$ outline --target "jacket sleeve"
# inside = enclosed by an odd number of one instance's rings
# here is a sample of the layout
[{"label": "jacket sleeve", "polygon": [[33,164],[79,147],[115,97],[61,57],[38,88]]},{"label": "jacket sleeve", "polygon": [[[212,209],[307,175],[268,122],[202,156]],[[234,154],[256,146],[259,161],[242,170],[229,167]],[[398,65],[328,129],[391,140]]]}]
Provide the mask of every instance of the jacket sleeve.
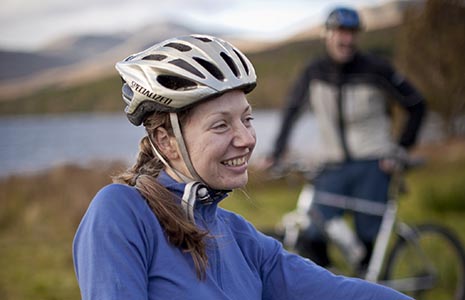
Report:
[{"label": "jacket sleeve", "polygon": [[309,260],[288,252],[283,249],[280,243],[270,238],[264,238],[264,242],[265,247],[261,271],[262,271],[263,289],[263,299],[272,300],[282,299],[293,300],[301,299],[316,300],[348,300],[352,299],[363,300],[407,300],[411,298],[387,287],[359,279],[335,275],[323,268],[317,265]]},{"label": "jacket sleeve", "polygon": [[148,299],[147,292],[148,281],[147,277],[148,261],[151,239],[147,237],[153,231],[148,229],[142,216],[148,213],[148,209],[144,209],[145,201],[135,201],[138,196],[137,192],[123,185],[110,185],[101,190],[93,200],[81,222],[76,234],[73,245],[73,256],[76,273],[81,292],[82,299],[91,300],[114,300],[123,299],[144,300]]},{"label": "jacket sleeve", "polygon": [[407,112],[408,116],[403,126],[399,140],[399,144],[403,147],[408,149],[414,145],[426,110],[426,104],[424,99],[420,93],[416,90],[410,82],[394,70],[392,66],[385,61],[382,69],[382,76],[385,78],[388,90],[390,91],[393,97]]},{"label": "jacket sleeve", "polygon": [[272,158],[278,162],[286,148],[292,129],[303,110],[304,105],[308,102],[311,71],[311,67],[309,66],[302,72],[288,93],[288,100],[283,112],[281,126],[276,138],[272,154]]}]

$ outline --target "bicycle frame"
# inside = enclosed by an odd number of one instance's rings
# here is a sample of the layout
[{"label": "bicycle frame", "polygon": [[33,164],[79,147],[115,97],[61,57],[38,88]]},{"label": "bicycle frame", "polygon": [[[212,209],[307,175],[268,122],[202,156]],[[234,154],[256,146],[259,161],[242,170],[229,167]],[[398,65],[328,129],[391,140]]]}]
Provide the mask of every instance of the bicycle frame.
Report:
[{"label": "bicycle frame", "polygon": [[[438,268],[438,262],[436,253],[431,254],[428,242],[431,237],[444,243],[446,252],[452,254],[452,261],[456,262],[453,274],[457,275],[452,283],[455,300],[465,300],[465,285],[462,280],[465,276],[465,253],[459,239],[445,227],[434,223],[428,223],[412,226],[408,225],[397,219],[399,197],[405,190],[403,178],[404,173],[400,170],[392,175],[388,202],[384,204],[374,202],[367,200],[333,194],[314,190],[312,180],[316,177],[306,169],[298,165],[288,169],[303,175],[306,180],[299,195],[295,209],[282,217],[281,224],[281,231],[274,231],[287,249],[295,252],[300,233],[312,224],[316,226],[330,242],[342,250],[343,259],[355,270],[360,260],[355,260],[348,249],[356,249],[357,244],[347,243],[343,241],[354,241],[346,238],[349,234],[346,229],[353,231],[349,226],[342,226],[335,230],[329,230],[331,221],[322,220],[317,211],[311,209],[316,204],[324,205],[343,209],[347,211],[367,214],[381,217],[381,222],[369,263],[363,279],[381,284],[403,292],[410,292],[417,296],[426,291],[439,291],[450,283],[447,277],[443,277],[442,270]],[[408,265],[407,269],[397,267]],[[344,223],[344,218],[337,222]],[[277,172],[282,178],[283,173]]]},{"label": "bicycle frame", "polygon": [[[305,183],[297,201],[296,209],[284,215],[282,219],[282,224],[285,232],[283,242],[284,246],[290,249],[295,248],[300,231],[304,228],[308,227],[312,221],[309,212],[313,204],[317,203],[340,208],[356,212],[384,217],[376,240],[374,250],[368,268],[368,272],[365,278],[371,281],[378,281],[380,275],[387,250],[389,240],[392,234],[393,228],[396,221],[397,207],[394,199],[385,204],[374,203],[367,200],[347,197],[319,191],[315,192],[311,183]],[[319,200],[314,200],[317,193]],[[354,201],[346,201],[350,199]],[[322,232],[325,229],[321,228]]]},{"label": "bicycle frame", "polygon": [[395,222],[396,222],[397,208],[396,201],[391,199],[387,202],[386,208],[379,231],[375,243],[373,251],[368,267],[367,273],[365,279],[370,281],[377,282],[381,271],[387,250],[388,244],[391,237]]},{"label": "bicycle frame", "polygon": [[[390,241],[394,233],[403,238],[410,243],[416,243],[416,233],[415,229],[402,222],[398,222],[397,217],[398,206],[397,205],[397,200],[394,196],[384,205],[369,203],[362,199],[355,199],[355,204],[345,204],[349,198],[343,196],[331,198],[331,194],[322,193],[327,200],[314,201],[315,192],[311,184],[307,183],[303,187],[299,196],[295,210],[283,216],[283,224],[285,228],[285,233],[283,243],[288,248],[294,248],[296,244],[300,230],[309,226],[311,221],[308,213],[314,203],[319,203],[330,204],[335,207],[344,208],[357,212],[361,212],[373,215],[382,215],[382,222],[375,243],[373,252],[364,279],[382,284],[403,291],[411,291],[424,290],[433,287],[435,281],[434,268],[428,267],[429,271],[427,275],[410,278],[380,281],[380,277],[386,258]],[[424,256],[420,245],[414,245],[418,255]],[[424,262],[428,265],[428,260],[425,256]],[[381,210],[385,211],[381,214]]]},{"label": "bicycle frame", "polygon": [[[396,221],[397,212],[396,195],[398,194],[391,195],[390,200],[385,204],[376,203],[363,199],[354,198],[318,191],[314,191],[313,185],[309,182],[305,183],[299,196],[295,210],[284,215],[282,219],[282,223],[285,232],[283,242],[286,247],[292,249],[295,247],[299,234],[300,230],[309,226],[312,221],[309,212],[313,204],[317,203],[329,206],[341,208],[354,212],[359,212],[371,215],[382,216],[382,221],[375,243],[365,277],[366,280],[378,282],[382,270],[389,244],[389,240],[391,239]],[[318,200],[315,200],[315,194],[318,194]]]},{"label": "bicycle frame", "polygon": [[282,224],[284,225],[284,229],[285,233],[283,243],[286,247],[291,249],[295,247],[299,234],[300,230],[309,226],[310,222],[309,218],[307,214],[311,207],[314,197],[314,191],[313,186],[309,184],[305,184],[302,189],[299,195],[296,208],[295,210],[284,215]]}]

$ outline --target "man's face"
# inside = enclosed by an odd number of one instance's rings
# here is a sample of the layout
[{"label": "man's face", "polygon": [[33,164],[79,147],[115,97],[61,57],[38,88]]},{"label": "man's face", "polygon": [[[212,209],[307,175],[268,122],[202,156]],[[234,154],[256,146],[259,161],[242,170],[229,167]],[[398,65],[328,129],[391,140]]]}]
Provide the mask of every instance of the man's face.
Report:
[{"label": "man's face", "polygon": [[358,30],[342,28],[338,28],[336,29],[332,29],[327,32],[326,41],[326,45],[328,53],[336,62],[341,63],[345,63],[351,60],[356,50],[356,46]]}]

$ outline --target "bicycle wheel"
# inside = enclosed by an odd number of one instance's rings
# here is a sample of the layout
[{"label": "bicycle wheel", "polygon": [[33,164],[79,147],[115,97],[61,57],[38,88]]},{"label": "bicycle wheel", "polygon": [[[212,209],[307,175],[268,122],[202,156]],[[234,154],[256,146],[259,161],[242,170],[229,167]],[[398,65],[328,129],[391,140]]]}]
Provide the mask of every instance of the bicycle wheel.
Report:
[{"label": "bicycle wheel", "polygon": [[465,256],[464,251],[457,237],[450,231],[444,227],[433,224],[426,224],[417,227],[405,236],[399,236],[392,249],[388,257],[385,272],[382,277],[386,284],[413,297],[418,300],[440,299],[455,300],[465,300]]}]

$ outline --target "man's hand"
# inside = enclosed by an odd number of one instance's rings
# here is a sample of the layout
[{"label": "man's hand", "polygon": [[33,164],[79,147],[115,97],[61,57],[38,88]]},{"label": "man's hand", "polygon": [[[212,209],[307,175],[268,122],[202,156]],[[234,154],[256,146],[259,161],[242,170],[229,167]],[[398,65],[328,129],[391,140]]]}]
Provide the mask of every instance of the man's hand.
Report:
[{"label": "man's hand", "polygon": [[379,161],[379,166],[382,171],[388,174],[391,174],[399,172],[403,170],[403,164],[399,159],[395,158],[384,158]]},{"label": "man's hand", "polygon": [[410,159],[409,154],[405,148],[399,147],[395,153],[392,156],[380,159],[379,164],[380,169],[386,173],[388,174],[392,174],[403,171],[405,168],[407,164],[408,166]]}]

